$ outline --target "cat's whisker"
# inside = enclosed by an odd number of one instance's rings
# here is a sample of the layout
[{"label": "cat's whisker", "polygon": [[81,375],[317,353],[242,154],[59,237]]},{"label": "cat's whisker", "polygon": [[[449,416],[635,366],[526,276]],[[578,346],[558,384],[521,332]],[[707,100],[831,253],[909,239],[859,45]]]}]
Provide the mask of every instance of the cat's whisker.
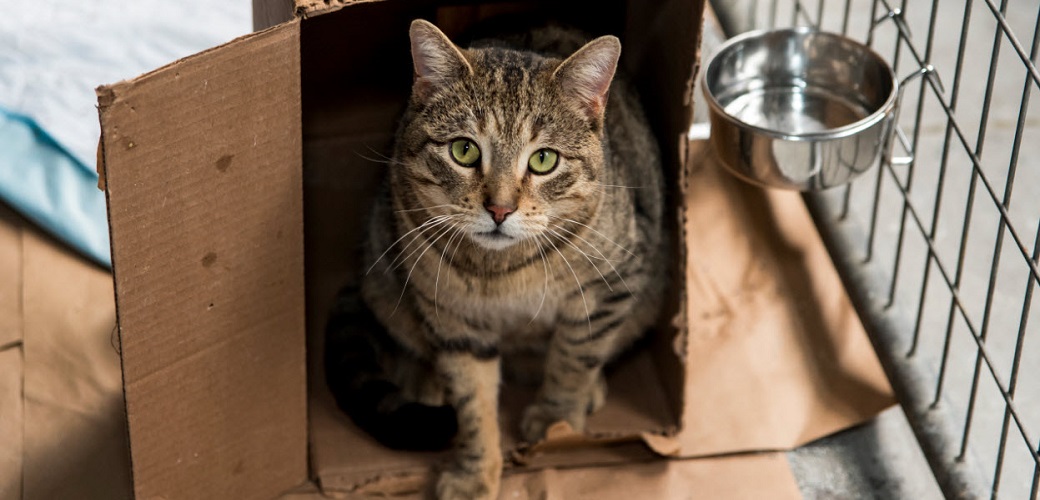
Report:
[{"label": "cat's whisker", "polygon": [[[527,325],[530,326],[537,318],[543,307],[547,294],[549,279],[548,277],[549,271],[546,257],[539,239],[540,235],[535,235],[535,239],[533,243],[538,251],[543,263],[543,273],[544,277],[543,292],[538,308]],[[524,240],[525,244],[528,240]]]},{"label": "cat's whisker", "polygon": [[442,249],[438,264],[435,282],[434,301],[436,315],[439,321],[439,283],[441,272],[441,268],[443,264],[445,254],[450,247],[454,239],[460,235],[462,230],[460,226],[461,222],[454,222],[451,227],[452,233]]},{"label": "cat's whisker", "polygon": [[426,233],[449,222],[456,217],[452,216],[443,216],[435,222],[428,224],[424,223],[423,226],[401,250],[398,254],[386,267],[383,274],[387,274],[392,271],[397,269],[405,260],[421,248],[421,244],[409,253],[408,251],[416,241]]},{"label": "cat's whisker", "polygon": [[379,159],[381,158],[372,158],[364,155],[358,152],[354,151],[354,154],[360,158],[370,162],[383,164],[390,165],[397,165],[402,166],[405,164],[391,158]]},{"label": "cat's whisker", "polygon": [[577,233],[568,229],[560,224],[552,224],[551,226],[556,229],[562,230],[578,239],[584,243],[598,254],[598,256],[591,255],[588,257],[610,263],[611,262],[623,262],[619,260],[612,260],[608,258],[593,244]]},{"label": "cat's whisker", "polygon": [[454,263],[458,251],[466,237],[466,233],[465,229],[461,229],[461,237],[457,240],[455,248],[452,252],[450,259],[449,257],[449,262]]},{"label": "cat's whisker", "polygon": [[407,232],[400,237],[390,245],[387,248],[373,263],[366,272],[366,275],[370,273],[379,262],[380,260],[384,258],[389,251],[396,245],[410,234],[415,231],[420,229],[433,222],[433,220],[449,216],[436,216],[429,219],[418,226]]},{"label": "cat's whisker", "polygon": [[560,240],[568,244],[587,259],[590,264],[597,272],[607,287],[609,291],[613,292],[613,288],[600,270],[598,266],[595,264],[590,256],[571,241],[551,228],[547,228],[548,231],[554,235]]},{"label": "cat's whisker", "polygon": [[592,336],[591,316],[583,288],[577,275],[569,261],[563,253],[547,235],[546,239],[557,253],[560,255],[564,262],[570,270],[572,275],[574,278],[580,294],[586,314],[587,322],[588,320],[589,335]]},{"label": "cat's whisker", "polygon": [[578,234],[560,225],[554,226],[559,229],[567,232],[573,235],[582,241],[599,254],[602,259],[610,266],[612,270],[618,277],[629,293],[633,293],[624,278],[614,265],[612,260],[606,258],[604,254],[593,244]]},{"label": "cat's whisker", "polygon": [[441,231],[427,244],[425,248],[416,258],[407,275],[397,302],[394,309],[391,313],[391,317],[396,313],[403,299],[403,297],[407,289],[412,274],[425,253],[431,248],[445,235],[455,226],[450,226]]},{"label": "cat's whisker", "polygon": [[643,186],[631,186],[614,184],[596,183],[591,183],[602,187],[606,187],[626,189],[643,189]]},{"label": "cat's whisker", "polygon": [[384,275],[397,268],[397,263],[403,258],[407,258],[412,256],[408,252],[411,247],[424,233],[429,232],[438,227],[443,225],[452,217],[445,216],[443,217],[436,217],[437,221],[427,222],[423,222],[421,226],[409,232],[419,230],[412,237],[404,247],[400,248],[400,251],[386,267],[383,271]]},{"label": "cat's whisker", "polygon": [[427,211],[439,208],[448,207],[453,207],[453,204],[442,204],[440,205],[436,205],[428,207],[424,207],[411,209],[406,209],[394,210],[395,213],[405,213],[414,212]]},{"label": "cat's whisker", "polygon": [[637,257],[634,253],[629,250],[615,241],[611,239],[599,231],[581,222],[569,219],[550,215],[547,217],[550,217],[567,222],[579,225],[584,227],[590,230],[604,239],[613,244],[633,257]]},{"label": "cat's whisker", "polygon": [[365,159],[379,163],[384,163],[390,165],[399,165],[403,166],[406,165],[402,162],[375,149],[370,146],[365,147],[377,158],[370,158],[366,157],[355,151],[355,154]]},{"label": "cat's whisker", "polygon": [[425,239],[425,241],[421,241],[413,250],[406,255],[403,254],[411,246],[412,242],[408,244],[399,256],[399,260],[395,259],[388,267],[388,271],[395,271],[406,264],[408,259],[423,249],[423,243],[428,243],[431,239],[426,237],[428,233],[432,233],[434,238],[446,232],[451,227],[443,227],[451,223],[452,219],[446,219],[417,234],[413,239],[413,242],[421,238]]}]

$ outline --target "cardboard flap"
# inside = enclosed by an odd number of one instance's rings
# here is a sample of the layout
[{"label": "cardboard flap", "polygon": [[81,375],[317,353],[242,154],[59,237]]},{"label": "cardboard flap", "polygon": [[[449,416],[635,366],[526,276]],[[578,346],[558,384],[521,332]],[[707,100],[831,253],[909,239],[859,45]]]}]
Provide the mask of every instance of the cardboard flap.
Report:
[{"label": "cardboard flap", "polygon": [[106,192],[110,222],[115,288],[135,491],[137,498],[268,498],[306,479],[306,438],[301,113],[299,21],[292,21],[179,61],[133,80],[98,89]]}]

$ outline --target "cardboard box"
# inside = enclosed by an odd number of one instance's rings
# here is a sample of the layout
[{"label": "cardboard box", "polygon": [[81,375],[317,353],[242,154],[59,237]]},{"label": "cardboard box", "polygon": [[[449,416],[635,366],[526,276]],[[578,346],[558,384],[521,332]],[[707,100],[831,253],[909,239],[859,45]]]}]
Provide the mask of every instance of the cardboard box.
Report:
[{"label": "cardboard box", "polygon": [[[594,34],[617,34],[623,43],[622,68],[634,77],[663,152],[678,246],[671,312],[647,343],[611,370],[608,404],[590,419],[585,436],[560,429],[538,446],[520,446],[515,436],[517,416],[529,394],[504,388],[502,422],[510,477],[556,482],[555,491],[601,482],[603,475],[579,473],[585,467],[614,467],[668,457],[690,457],[787,448],[858,422],[891,403],[887,387],[844,295],[812,296],[818,276],[837,282],[828,260],[808,264],[797,243],[777,231],[768,200],[727,213],[745,197],[763,194],[716,177],[691,150],[686,134],[691,119],[703,1],[529,1],[495,2],[254,0],[255,24],[262,30],[130,80],[97,89],[102,131],[98,165],[109,208],[116,304],[134,488],[137,498],[252,498],[310,494],[293,488],[313,480],[324,492],[363,495],[419,492],[439,454],[388,452],[355,428],[331,401],[321,371],[321,332],[335,291],[354,275],[356,263],[351,257],[364,233],[366,209],[386,166],[372,159],[386,154],[412,81],[406,26],[415,17],[433,21],[453,37],[480,20],[502,14],[539,13],[568,20]],[[755,259],[755,219],[775,232],[766,244],[786,243],[790,256]],[[822,339],[822,351],[800,349],[800,330]],[[530,481],[511,479],[503,494],[532,493]],[[809,286],[808,296],[792,301],[782,295],[798,286]],[[554,474],[532,472],[555,467],[578,468]],[[800,266],[786,276],[780,268],[789,260]],[[671,478],[682,465],[661,465]],[[776,360],[774,354],[794,351],[796,356]],[[657,475],[632,473],[653,484]],[[703,194],[710,207],[689,196]]]}]

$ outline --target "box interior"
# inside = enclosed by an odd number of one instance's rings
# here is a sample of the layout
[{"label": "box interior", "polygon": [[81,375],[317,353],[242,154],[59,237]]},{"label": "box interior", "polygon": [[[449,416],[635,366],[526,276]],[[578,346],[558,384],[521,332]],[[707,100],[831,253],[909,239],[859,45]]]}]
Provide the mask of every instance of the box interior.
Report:
[{"label": "box interior", "polygon": [[[422,474],[439,454],[396,452],[387,450],[363,433],[337,408],[326,387],[321,360],[324,326],[329,308],[338,288],[357,279],[357,252],[364,237],[368,207],[386,170],[397,119],[410,91],[412,69],[407,32],[411,19],[431,19],[455,41],[477,22],[503,15],[530,15],[535,18],[556,19],[580,27],[592,35],[613,34],[622,39],[622,69],[636,83],[662,151],[674,217],[669,217],[675,243],[675,276],[682,276],[682,237],[679,227],[684,137],[690,118],[690,79],[696,63],[701,3],[665,0],[648,2],[612,1],[461,3],[386,1],[348,5],[338,11],[303,20],[301,28],[301,51],[305,266],[311,473],[325,489],[348,489],[380,479]],[[671,435],[679,430],[683,399],[684,326],[680,320],[682,284],[678,278],[659,328],[635,351],[610,368],[610,392],[606,406],[588,420],[588,439],[572,439],[515,453],[516,466],[539,467],[565,463],[572,466],[633,460],[652,455],[638,439],[642,434]],[[504,447],[516,451],[516,418],[532,394],[529,390],[503,386],[501,415]]]}]

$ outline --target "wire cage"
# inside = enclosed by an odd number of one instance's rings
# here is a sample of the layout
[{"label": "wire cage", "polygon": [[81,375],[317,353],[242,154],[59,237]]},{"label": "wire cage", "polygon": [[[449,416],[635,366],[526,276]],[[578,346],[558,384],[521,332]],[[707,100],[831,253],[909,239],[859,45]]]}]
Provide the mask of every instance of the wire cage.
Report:
[{"label": "wire cage", "polygon": [[1040,324],[1037,288],[1040,283],[1040,110],[1030,104],[1031,95],[1040,89],[1037,59],[1040,40],[1040,0],[941,0],[909,2],[905,0],[714,0],[713,5],[727,36],[754,29],[803,26],[839,33],[867,44],[889,61],[900,78],[931,64],[937,77],[915,79],[905,90],[898,122],[903,132],[894,143],[896,154],[910,161],[888,162],[845,187],[806,195],[806,202],[893,385],[898,398],[942,490],[947,498],[1037,498],[1040,481]]}]

